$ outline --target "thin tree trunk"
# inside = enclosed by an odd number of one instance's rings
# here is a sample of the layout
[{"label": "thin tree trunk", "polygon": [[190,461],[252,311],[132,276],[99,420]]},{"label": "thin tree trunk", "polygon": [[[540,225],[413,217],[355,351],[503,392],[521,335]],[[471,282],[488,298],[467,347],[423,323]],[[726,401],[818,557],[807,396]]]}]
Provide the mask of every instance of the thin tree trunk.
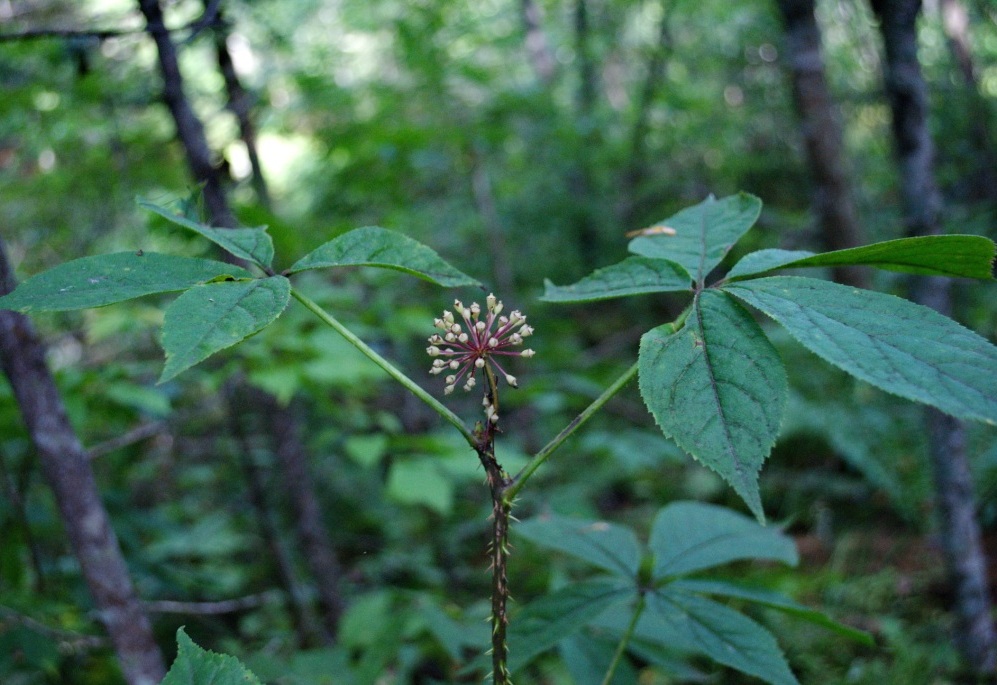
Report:
[{"label": "thin tree trunk", "polygon": [[535,0],[522,0],[521,6],[525,35],[525,43],[529,60],[540,81],[545,85],[552,84],[556,75],[557,67],[557,62],[550,48],[547,37],[542,25],[543,21],[542,10]]},{"label": "thin tree trunk", "polygon": [[[964,428],[958,421],[933,409],[927,409],[927,420],[941,541],[955,596],[957,621],[957,643],[969,667],[980,673],[993,673],[997,664],[997,640],[991,615],[991,601],[969,466],[966,455]],[[893,130],[900,169],[907,235],[939,234],[942,199],[935,180],[933,166],[934,149],[928,126],[928,97],[917,54],[916,23],[921,8],[919,0],[872,0],[872,8],[879,18],[886,56],[886,90],[893,116]],[[912,298],[945,314],[951,313],[950,280],[932,277],[919,280],[911,289]]]},{"label": "thin tree trunk", "polygon": [[594,183],[588,152],[595,143],[595,130],[594,111],[596,96],[596,69],[591,53],[591,34],[587,0],[575,0],[574,11],[575,42],[578,65],[577,118],[581,135],[574,167],[569,170],[567,179],[568,191],[574,201],[575,213],[574,221],[577,237],[581,244],[581,257],[586,266],[591,267],[598,263],[601,251],[600,236],[593,217]]},{"label": "thin tree trunk", "polygon": [[[813,207],[818,220],[824,249],[835,250],[858,246],[864,242],[856,217],[844,161],[842,127],[826,80],[820,30],[815,19],[815,0],[776,0],[784,22],[786,51],[794,101],[814,183]],[[861,267],[845,266],[832,269],[834,281],[860,287],[868,287],[869,276]]]},{"label": "thin tree trunk", "polygon": [[[41,463],[43,473],[54,494],[66,532],[99,615],[108,632],[127,682],[133,685],[156,685],[165,674],[162,656],[155,642],[150,623],[138,598],[109,518],[101,500],[88,457],[68,420],[60,395],[45,361],[45,350],[27,317],[4,309],[0,314],[0,363],[9,381]],[[4,244],[0,238],[0,295],[12,291],[16,283]]]}]

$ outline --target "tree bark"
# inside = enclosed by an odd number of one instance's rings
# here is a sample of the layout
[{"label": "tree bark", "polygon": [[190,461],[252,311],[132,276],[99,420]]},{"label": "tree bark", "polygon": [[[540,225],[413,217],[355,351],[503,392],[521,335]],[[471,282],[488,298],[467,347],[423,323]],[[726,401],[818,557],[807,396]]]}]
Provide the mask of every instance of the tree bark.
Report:
[{"label": "tree bark", "polygon": [[[150,623],[138,598],[109,518],[101,500],[88,457],[70,423],[57,388],[46,364],[44,347],[26,316],[4,309],[0,314],[0,363],[11,385],[28,431],[37,451],[44,475],[54,494],[67,535],[101,620],[108,632],[127,682],[133,685],[155,685],[166,675],[162,656],[155,642]],[[0,238],[0,295],[12,291],[16,281]]]},{"label": "tree bark", "polygon": [[[967,461],[964,427],[955,419],[929,407],[926,413],[939,527],[947,568],[955,595],[958,645],[968,666],[977,672],[992,674],[997,666],[997,640],[991,615],[991,601],[969,466]],[[879,19],[886,57],[886,90],[893,116],[892,125],[900,172],[907,235],[928,235],[941,233],[942,199],[935,180],[933,166],[934,149],[928,126],[928,97],[917,54],[916,23],[921,7],[920,0],[871,0],[872,7]],[[950,280],[938,277],[919,279],[910,289],[914,300],[947,315],[951,313]]]},{"label": "tree bark", "polygon": [[[800,122],[801,131],[814,184],[813,208],[818,220],[823,247],[829,251],[858,246],[864,242],[852,201],[843,153],[842,127],[826,79],[820,30],[815,19],[815,0],[776,0],[785,25],[785,44],[794,103]],[[834,281],[859,287],[869,287],[869,278],[863,267],[843,266],[832,269]]]}]

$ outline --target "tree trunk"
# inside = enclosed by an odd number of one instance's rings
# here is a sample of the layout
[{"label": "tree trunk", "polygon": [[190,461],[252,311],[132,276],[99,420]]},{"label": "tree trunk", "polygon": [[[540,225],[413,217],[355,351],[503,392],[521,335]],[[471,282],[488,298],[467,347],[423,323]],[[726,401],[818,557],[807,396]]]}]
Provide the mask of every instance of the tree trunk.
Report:
[{"label": "tree trunk", "polygon": [[551,85],[556,75],[557,63],[548,43],[547,37],[542,25],[542,10],[535,0],[522,0],[521,6],[527,52],[529,60],[541,83],[545,85]]},{"label": "tree trunk", "polygon": [[[957,420],[929,408],[926,412],[940,532],[946,563],[955,595],[958,645],[969,667],[980,673],[992,673],[997,665],[997,641],[991,616],[991,602],[969,467],[966,456],[964,428]],[[941,196],[936,184],[933,167],[934,149],[928,126],[928,98],[917,55],[916,22],[920,9],[920,0],[872,0],[872,7],[879,19],[886,55],[886,90],[893,116],[893,131],[900,169],[906,228],[908,235],[927,235],[940,233]],[[950,280],[938,277],[922,278],[911,287],[913,300],[947,314],[951,313]]]},{"label": "tree trunk", "polygon": [[[60,395],[46,364],[44,347],[26,316],[0,309],[0,364],[8,378],[41,463],[43,473],[54,494],[66,532],[95,605],[111,639],[126,680],[132,685],[156,685],[165,674],[162,656],[155,642],[150,623],[138,598],[109,518],[101,500],[88,457],[68,420]],[[0,238],[0,295],[10,292],[16,285],[3,242]]]},{"label": "tree trunk", "polygon": [[[858,246],[864,242],[856,217],[844,161],[842,127],[826,81],[820,31],[816,21],[814,0],[776,0],[785,25],[785,45],[794,101],[814,183],[813,207],[818,220],[823,247],[829,251]],[[862,267],[844,266],[832,269],[834,281],[859,287],[869,287],[868,274]]]}]

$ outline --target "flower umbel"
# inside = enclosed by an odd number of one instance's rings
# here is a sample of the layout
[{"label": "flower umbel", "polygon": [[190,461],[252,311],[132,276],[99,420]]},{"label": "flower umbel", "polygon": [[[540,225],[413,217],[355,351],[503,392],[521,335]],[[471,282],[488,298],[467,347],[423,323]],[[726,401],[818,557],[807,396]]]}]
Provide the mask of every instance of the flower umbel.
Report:
[{"label": "flower umbel", "polygon": [[533,328],[526,324],[526,317],[516,310],[505,316],[501,315],[503,304],[490,294],[487,298],[485,316],[481,319],[481,307],[477,302],[466,307],[457,299],[453,307],[462,321],[449,311],[444,311],[442,318],[434,319],[434,325],[444,333],[435,334],[429,338],[428,354],[435,358],[430,373],[435,375],[448,371],[453,372],[446,376],[445,394],[450,394],[463,380],[463,389],[468,392],[476,386],[476,372],[488,364],[513,387],[517,387],[517,379],[502,368],[497,358],[501,356],[519,356],[528,358],[534,355],[533,349],[513,350],[523,344],[523,339],[533,333]]}]

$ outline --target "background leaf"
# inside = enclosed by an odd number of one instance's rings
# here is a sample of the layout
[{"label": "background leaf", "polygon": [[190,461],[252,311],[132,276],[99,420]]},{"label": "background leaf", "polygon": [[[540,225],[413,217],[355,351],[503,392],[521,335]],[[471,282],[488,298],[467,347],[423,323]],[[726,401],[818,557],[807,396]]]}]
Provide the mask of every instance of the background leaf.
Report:
[{"label": "background leaf", "polygon": [[725,289],[779,322],[802,344],[820,357],[851,374],[884,390],[909,399],[934,406],[957,417],[997,423],[997,348],[982,337],[935,311],[894,296],[849,287],[815,279],[779,276],[726,285]]},{"label": "background leaf", "polygon": [[696,281],[701,283],[713,268],[717,266],[734,244],[755,222],[759,216],[762,204],[758,198],[745,192],[716,200],[712,195],[699,204],[685,209],[657,224],[673,228],[677,232],[675,236],[662,235],[637,237],[630,242],[629,249],[632,253],[646,257],[665,259],[678,263],[688,271]]},{"label": "background leaf", "polygon": [[255,263],[264,267],[270,267],[274,256],[273,242],[265,227],[243,228],[214,228],[195,222],[180,214],[142,199],[137,202],[142,207],[159,215],[172,223],[196,232],[224,249],[235,256]]},{"label": "background leaf", "polygon": [[764,559],[780,561],[790,565],[796,565],[798,557],[794,541],[777,528],[760,526],[757,522],[726,508],[703,503],[689,501],[672,503],[660,510],[654,521],[648,546],[654,555],[654,575],[657,581],[668,576],[682,575],[742,559]]},{"label": "background leaf", "polygon": [[545,279],[545,292],[541,300],[552,302],[584,302],[647,293],[692,290],[691,278],[684,268],[677,264],[667,260],[642,257],[629,257],[618,264],[597,270],[590,275],[571,285],[557,286]]},{"label": "background leaf", "polygon": [[774,348],[749,313],[722,293],[708,290],[698,295],[684,327],[674,334],[669,324],[649,331],[641,339],[639,358],[639,379],[641,395],[664,433],[695,458],[721,475],[746,502],[757,518],[763,518],[757,483],[758,474],[777,437],[784,408],[787,386],[785,371]]},{"label": "background leaf", "polygon": [[634,533],[627,528],[601,521],[581,521],[552,515],[534,518],[517,524],[513,527],[514,534],[522,536],[536,544],[563,552],[616,574],[628,577],[636,577],[640,561],[640,546]]},{"label": "background leaf", "polygon": [[208,284],[189,289],[166,309],[163,330],[163,346],[166,352],[166,363],[159,382],[164,382],[219,351],[235,344],[272,323],[286,307],[290,298],[290,282],[281,275],[268,278],[245,281]]},{"label": "background leaf", "polygon": [[219,654],[202,649],[189,638],[182,627],[177,632],[178,656],[160,685],[262,685],[258,678],[233,656]]},{"label": "background leaf", "polygon": [[727,280],[731,281],[781,268],[814,267],[848,265],[866,265],[893,271],[925,275],[936,275],[991,280],[995,247],[994,242],[982,236],[964,235],[942,235],[904,238],[853,248],[817,254],[805,251],[761,250],[746,255],[727,273]]},{"label": "background leaf", "polygon": [[398,270],[442,286],[474,286],[480,283],[451,266],[430,248],[400,233],[377,227],[365,227],[350,231],[322,245],[295,263],[286,273],[291,274],[306,270],[342,266],[371,266]]},{"label": "background leaf", "polygon": [[247,278],[252,275],[242,268],[217,261],[152,253],[124,252],[80,258],[64,263],[27,280],[11,293],[0,298],[0,307],[22,312],[37,311],[63,311],[99,307],[152,294],[179,291],[224,276]]}]

